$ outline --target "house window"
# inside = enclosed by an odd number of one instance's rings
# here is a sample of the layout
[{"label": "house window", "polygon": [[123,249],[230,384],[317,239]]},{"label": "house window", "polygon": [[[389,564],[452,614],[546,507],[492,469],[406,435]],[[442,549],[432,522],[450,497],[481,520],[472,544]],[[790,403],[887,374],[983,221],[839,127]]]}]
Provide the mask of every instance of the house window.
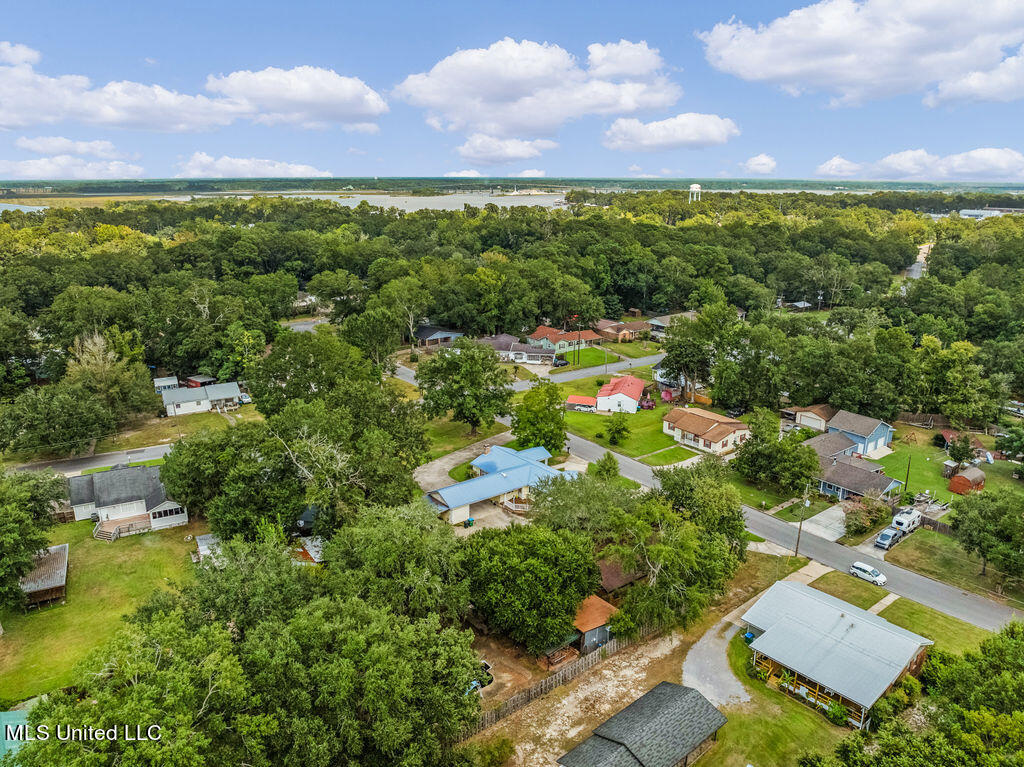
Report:
[{"label": "house window", "polygon": [[181,514],[184,512],[179,506],[171,509],[158,510],[151,513],[151,519],[160,519]]}]

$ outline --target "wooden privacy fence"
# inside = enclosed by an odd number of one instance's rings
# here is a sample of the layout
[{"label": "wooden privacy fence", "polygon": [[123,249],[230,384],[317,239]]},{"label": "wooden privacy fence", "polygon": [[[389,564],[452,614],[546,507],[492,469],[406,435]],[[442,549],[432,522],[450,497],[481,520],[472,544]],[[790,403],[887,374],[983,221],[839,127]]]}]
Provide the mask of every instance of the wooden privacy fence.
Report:
[{"label": "wooden privacy fence", "polygon": [[951,526],[946,523],[926,516],[922,516],[921,521],[921,525],[944,535],[951,536],[953,532]]},{"label": "wooden privacy fence", "polygon": [[594,651],[575,660],[534,685],[503,702],[497,707],[482,713],[477,723],[468,727],[460,734],[459,739],[464,740],[490,727],[540,697],[575,678],[593,667],[611,655],[631,645],[644,640],[652,634],[652,630],[641,631],[637,639],[614,638]]}]

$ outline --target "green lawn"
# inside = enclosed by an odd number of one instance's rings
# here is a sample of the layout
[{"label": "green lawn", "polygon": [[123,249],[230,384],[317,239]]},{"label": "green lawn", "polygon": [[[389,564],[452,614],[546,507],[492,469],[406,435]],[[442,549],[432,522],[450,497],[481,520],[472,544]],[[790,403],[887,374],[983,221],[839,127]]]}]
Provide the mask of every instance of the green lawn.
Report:
[{"label": "green lawn", "polygon": [[990,632],[907,599],[900,598],[880,612],[880,616],[901,627],[919,634],[934,641],[936,648],[959,654],[969,649],[976,649],[983,640],[990,636]]},{"label": "green lawn", "polygon": [[538,376],[523,366],[518,364],[510,363],[500,363],[499,367],[507,371],[513,380],[519,380],[530,381],[537,380]]},{"label": "green lawn", "polygon": [[[883,466],[887,475],[901,481],[906,481],[908,461],[910,467],[908,487],[911,493],[919,493],[928,490],[941,501],[945,502],[957,497],[948,490],[948,480],[942,477],[942,463],[949,458],[943,449],[934,446],[931,441],[936,431],[901,425],[896,431],[895,439],[891,446],[893,453],[877,461]],[[986,474],[986,488],[1010,487],[1021,488],[1022,483],[1012,477],[1015,466],[1007,461],[996,461],[993,465],[983,463],[979,468]],[[991,437],[978,436],[991,449],[993,443]]]},{"label": "green lawn", "polygon": [[417,400],[421,397],[418,388],[414,385],[396,377],[389,377],[385,380],[391,385],[408,400]]},{"label": "green lawn", "polygon": [[595,442],[609,449],[635,458],[676,444],[673,438],[662,431],[662,418],[670,408],[661,405],[651,410],[641,410],[626,416],[631,430],[630,434],[617,446],[610,445],[606,436],[601,437],[597,436],[604,433],[612,416],[571,411],[565,413],[566,428],[573,433]]},{"label": "green lawn", "polygon": [[471,466],[472,460],[454,466],[448,473],[451,478],[456,482],[461,482],[470,479],[473,475],[471,472]]},{"label": "green lawn", "polygon": [[123,625],[121,617],[145,600],[154,590],[191,577],[190,553],[195,547],[194,541],[185,541],[185,536],[207,533],[206,522],[193,522],[188,526],[126,537],[110,543],[93,539],[91,521],[57,525],[51,533],[51,544],[69,543],[69,569],[66,602],[25,613],[18,611],[0,612],[0,620],[6,633],[0,638],[0,698],[19,700],[68,685],[72,680],[72,668],[91,651],[105,642]]},{"label": "green lawn", "polygon": [[742,503],[760,509],[770,509],[789,498],[772,488],[758,488],[735,472],[730,472],[728,482],[739,491]]},{"label": "green lawn", "polygon": [[489,426],[480,428],[476,435],[470,435],[470,427],[466,424],[445,418],[430,421],[427,425],[427,434],[429,445],[429,453],[425,462],[432,460],[494,435],[508,430],[507,426],[496,421]]},{"label": "green lawn", "polygon": [[823,511],[831,506],[836,502],[834,498],[820,498],[812,498],[810,505],[805,507],[802,499],[778,511],[774,516],[789,522],[798,522],[801,517],[805,520]]},{"label": "green lawn", "polygon": [[230,425],[227,419],[217,412],[206,412],[187,415],[151,419],[130,430],[97,441],[94,452],[99,453],[135,449],[158,444],[172,443],[183,437],[205,429],[224,429]]},{"label": "green lawn", "polygon": [[719,741],[704,759],[708,764],[717,767],[744,767],[749,764],[764,765],[793,765],[802,753],[809,751],[829,752],[840,739],[849,734],[850,730],[831,725],[821,713],[766,685],[747,676],[745,669],[751,652],[738,632],[728,646],[728,659],[730,667],[746,688],[751,700],[736,706],[727,706],[724,711],[728,720],[719,733]]},{"label": "green lawn", "polygon": [[653,355],[660,352],[661,346],[657,342],[651,341],[644,342],[640,341],[634,341],[625,343],[621,343],[606,341],[601,345],[611,351],[628,358],[638,358]]},{"label": "green lawn", "polygon": [[587,347],[580,350],[566,352],[557,356],[567,360],[571,363],[567,366],[553,369],[553,373],[561,373],[604,365],[606,363],[611,364],[619,361],[613,354],[607,353],[600,347]]},{"label": "green lawn", "polygon": [[969,556],[964,552],[953,538],[930,530],[918,529],[886,554],[886,561],[958,587],[996,599],[1004,598],[1017,608],[1024,607],[1024,589],[1018,587],[1004,591],[1001,596],[998,592],[998,581],[991,566],[985,575],[981,576],[981,562],[977,557]]},{"label": "green lawn", "polygon": [[863,580],[839,571],[830,571],[809,584],[814,588],[848,602],[863,609],[867,609],[885,597],[889,593],[884,589]]},{"label": "green lawn", "polygon": [[[152,466],[161,465],[165,462],[163,458],[158,458],[145,461],[128,462],[128,466],[132,467],[139,466]],[[113,468],[113,466],[107,466],[103,467],[99,467],[86,469],[81,472],[83,475],[107,471]]]},{"label": "green lawn", "polygon": [[651,466],[658,467],[664,466],[680,462],[691,458],[697,454],[696,452],[687,448],[678,445],[661,451],[640,459],[642,462]]}]

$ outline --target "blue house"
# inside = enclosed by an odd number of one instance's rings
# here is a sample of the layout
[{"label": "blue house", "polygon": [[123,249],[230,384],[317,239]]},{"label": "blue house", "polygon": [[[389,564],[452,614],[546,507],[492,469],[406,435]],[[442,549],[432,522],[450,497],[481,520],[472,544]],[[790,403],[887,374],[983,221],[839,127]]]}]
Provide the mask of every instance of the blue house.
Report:
[{"label": "blue house", "polygon": [[542,479],[549,477],[575,476],[577,472],[562,472],[552,468],[545,463],[552,456],[544,447],[535,447],[518,451],[500,446],[488,446],[483,453],[471,462],[472,470],[478,475],[465,481],[432,491],[427,493],[427,499],[437,507],[440,517],[453,524],[461,524],[471,516],[470,506],[475,503],[489,501],[515,514],[526,511],[531,507],[530,489]]},{"label": "blue house", "polygon": [[413,332],[418,346],[423,347],[428,347],[446,345],[463,336],[464,334],[460,332],[438,326],[430,325],[421,325]]},{"label": "blue house", "polygon": [[842,433],[855,443],[855,448],[853,452],[866,455],[887,446],[892,442],[894,431],[893,427],[883,421],[843,410],[839,410],[827,423],[827,429],[829,433]]}]

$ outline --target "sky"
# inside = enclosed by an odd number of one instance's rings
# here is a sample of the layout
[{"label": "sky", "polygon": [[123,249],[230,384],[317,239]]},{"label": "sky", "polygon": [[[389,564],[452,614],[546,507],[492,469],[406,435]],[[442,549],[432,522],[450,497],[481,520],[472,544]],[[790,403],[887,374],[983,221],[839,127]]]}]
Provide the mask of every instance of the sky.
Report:
[{"label": "sky", "polygon": [[1023,181],[1024,169],[1024,1],[874,0],[667,2],[376,2],[137,2],[72,3],[39,1],[3,4],[0,26],[0,179],[336,176],[696,177]]}]

